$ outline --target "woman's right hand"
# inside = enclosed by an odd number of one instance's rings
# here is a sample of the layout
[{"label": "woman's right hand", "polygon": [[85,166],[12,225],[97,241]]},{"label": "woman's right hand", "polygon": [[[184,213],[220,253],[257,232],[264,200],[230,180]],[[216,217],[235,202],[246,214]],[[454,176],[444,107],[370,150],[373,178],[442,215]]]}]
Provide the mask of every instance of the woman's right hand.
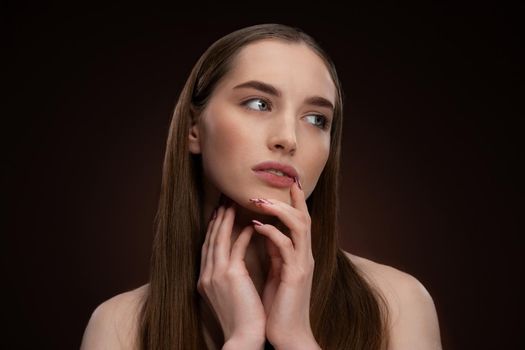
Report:
[{"label": "woman's right hand", "polygon": [[200,274],[197,286],[199,292],[213,310],[223,330],[225,342],[264,343],[265,337],[266,316],[262,302],[249,274],[244,261],[246,250],[255,229],[251,225],[243,229],[232,246],[231,237],[235,214],[235,203],[227,209],[221,205],[208,225],[206,237],[202,249]]}]

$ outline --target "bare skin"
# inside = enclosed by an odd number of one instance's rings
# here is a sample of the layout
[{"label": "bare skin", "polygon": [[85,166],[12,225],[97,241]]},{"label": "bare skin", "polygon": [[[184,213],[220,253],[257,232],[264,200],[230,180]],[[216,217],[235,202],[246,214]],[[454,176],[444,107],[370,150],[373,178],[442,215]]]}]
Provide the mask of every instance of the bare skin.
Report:
[{"label": "bare skin", "polygon": [[[231,69],[214,90],[205,109],[189,131],[189,148],[192,153],[201,154],[206,182],[205,187],[205,215],[216,205],[218,196],[222,193],[239,205],[226,210],[219,209],[217,224],[212,223],[203,248],[202,270],[198,285],[200,293],[217,316],[227,345],[233,339],[237,345],[242,340],[246,347],[255,348],[262,346],[266,337],[272,344],[287,348],[318,349],[310,324],[308,311],[314,264],[311,247],[310,219],[305,200],[313,190],[330,154],[330,124],[335,103],[335,86],[323,61],[305,44],[292,44],[276,40],[263,40],[244,47],[235,59]],[[267,183],[254,174],[253,167],[264,161],[274,161],[294,167],[303,186],[280,187]],[[268,199],[272,205],[257,205],[249,200],[256,198]],[[252,219],[265,224],[253,227]],[[234,242],[242,241],[238,251]],[[251,241],[254,236],[262,239]]]},{"label": "bare skin", "polygon": [[[385,297],[388,305],[390,315],[388,328],[390,329],[390,340],[387,350],[404,350],[409,349],[436,350],[441,349],[440,337],[437,317],[432,298],[418,280],[411,276],[394,268],[345,252],[348,257]],[[134,340],[137,330],[138,312],[148,285],[143,285],[137,289],[117,295],[100,305],[93,314],[84,335],[81,349],[138,349]],[[204,329],[204,336],[209,349],[220,349],[222,345],[213,340],[222,336],[213,333],[213,329]]]},{"label": "bare skin", "polygon": [[[308,310],[313,272],[310,220],[305,200],[313,191],[330,153],[330,122],[334,111],[327,105],[335,103],[335,87],[323,61],[304,44],[292,44],[274,40],[262,40],[244,47],[235,59],[232,70],[219,82],[202,114],[189,131],[188,139],[190,152],[202,155],[204,175],[204,216],[210,219],[202,252],[198,290],[202,297],[199,312],[203,322],[205,340],[209,349],[228,348],[261,348],[266,337],[279,349],[319,349],[311,330]],[[400,271],[346,253],[361,272],[386,298],[390,314],[390,341],[387,349],[441,349],[436,312],[430,295],[416,279]],[[121,294],[103,303],[94,313],[85,332],[82,349],[134,348],[133,340],[137,325],[136,315],[147,285],[136,290]],[[269,185],[253,174],[252,167],[261,162],[269,160],[291,165],[296,169],[302,188],[295,183],[285,188]],[[212,216],[222,193],[236,203],[231,207],[223,206]],[[272,201],[271,205],[253,203],[250,198],[262,198]],[[256,85],[243,83],[260,81],[276,90],[262,89]],[[265,225],[259,226],[252,223],[253,218]],[[329,103],[311,103],[321,99]]]}]

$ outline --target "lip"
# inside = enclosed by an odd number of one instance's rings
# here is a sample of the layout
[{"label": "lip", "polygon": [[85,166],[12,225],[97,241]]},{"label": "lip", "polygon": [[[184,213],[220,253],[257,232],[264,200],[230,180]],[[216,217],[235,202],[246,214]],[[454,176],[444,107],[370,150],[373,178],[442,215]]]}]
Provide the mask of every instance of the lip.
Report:
[{"label": "lip", "polygon": [[[273,186],[282,188],[286,187],[290,187],[294,182],[296,177],[299,178],[298,174],[294,167],[292,166],[277,162],[270,161],[266,161],[258,164],[252,168],[256,175],[263,180]],[[287,176],[280,176],[264,171],[269,169],[274,169],[282,172]]]}]

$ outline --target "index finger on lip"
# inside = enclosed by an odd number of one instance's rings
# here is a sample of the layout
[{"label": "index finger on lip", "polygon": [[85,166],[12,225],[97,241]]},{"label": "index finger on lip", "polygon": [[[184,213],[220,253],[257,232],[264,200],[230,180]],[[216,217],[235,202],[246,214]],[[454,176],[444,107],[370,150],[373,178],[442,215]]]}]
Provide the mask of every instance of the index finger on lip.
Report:
[{"label": "index finger on lip", "polygon": [[305,195],[304,191],[300,188],[298,183],[299,179],[297,177],[290,188],[291,205],[295,208],[302,211],[307,214],[308,214],[308,209],[307,205],[305,201]]}]

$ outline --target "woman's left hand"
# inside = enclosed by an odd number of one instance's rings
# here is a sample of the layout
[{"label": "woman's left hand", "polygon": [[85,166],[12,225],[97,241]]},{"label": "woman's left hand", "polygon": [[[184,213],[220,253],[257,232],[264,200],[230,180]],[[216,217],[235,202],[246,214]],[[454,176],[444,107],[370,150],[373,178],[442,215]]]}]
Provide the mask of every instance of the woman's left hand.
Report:
[{"label": "woman's left hand", "polygon": [[314,260],[311,247],[311,220],[305,200],[304,193],[295,182],[290,188],[291,200],[291,206],[275,199],[265,199],[271,203],[255,201],[256,205],[264,210],[265,214],[276,216],[290,231],[289,237],[272,225],[266,224],[260,225],[254,221],[255,230],[266,237],[267,251],[270,258],[270,267],[262,297],[267,319],[266,324],[266,336],[276,349],[319,349],[310,325],[310,300],[314,267]]}]

